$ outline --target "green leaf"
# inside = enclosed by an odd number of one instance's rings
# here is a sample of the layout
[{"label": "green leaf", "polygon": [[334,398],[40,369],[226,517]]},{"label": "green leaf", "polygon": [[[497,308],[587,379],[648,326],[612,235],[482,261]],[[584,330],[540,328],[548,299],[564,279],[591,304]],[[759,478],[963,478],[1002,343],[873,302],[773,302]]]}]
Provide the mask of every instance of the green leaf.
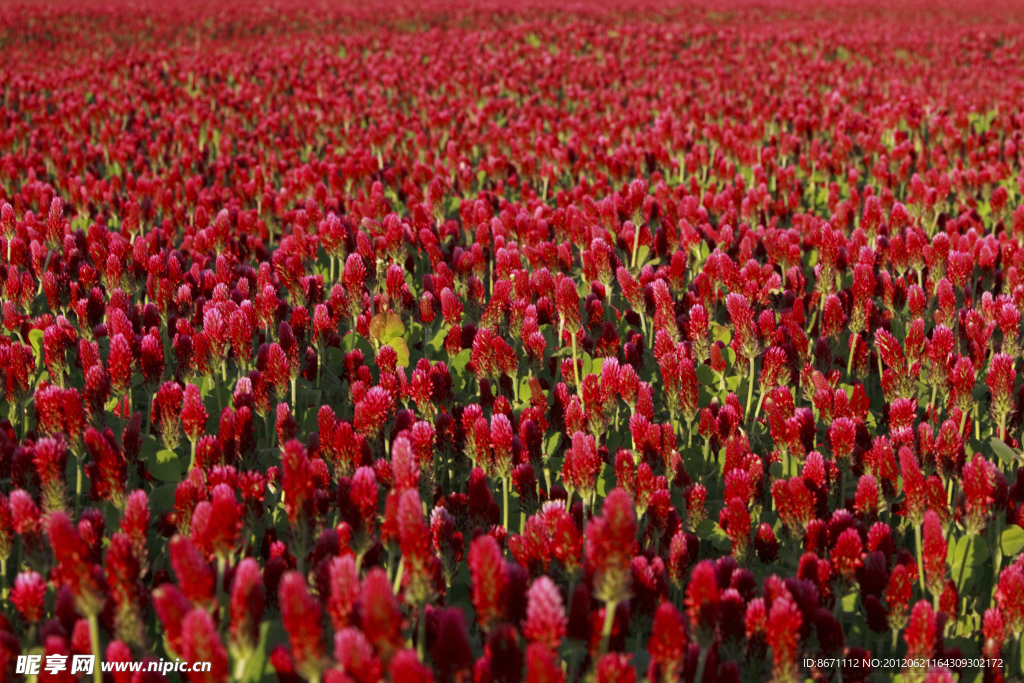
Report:
[{"label": "green leaf", "polygon": [[394,349],[398,357],[397,365],[404,368],[409,366],[410,354],[408,345],[405,339],[399,337],[397,338],[393,338],[386,342],[386,345]]},{"label": "green leaf", "polygon": [[962,588],[975,572],[975,568],[979,567],[989,560],[990,556],[988,545],[980,535],[965,535],[958,540],[952,551],[951,563],[951,573],[959,582],[959,588]]},{"label": "green leaf", "polygon": [[1011,557],[1017,555],[1024,547],[1024,528],[1014,524],[1003,530],[1000,536],[1000,543],[1002,550],[1004,556]]},{"label": "green leaf", "polygon": [[178,456],[175,452],[165,449],[157,452],[153,458],[148,461],[148,470],[153,476],[161,481],[172,483],[176,483],[182,480],[182,465]]},{"label": "green leaf", "polygon": [[439,351],[443,348],[447,333],[444,329],[438,329],[432,338],[427,344],[432,349],[435,351]]},{"label": "green leaf", "polygon": [[166,483],[155,488],[150,496],[151,506],[151,510],[155,517],[165,512],[169,512],[174,508],[176,485],[172,483]]},{"label": "green leaf", "polygon": [[697,366],[695,373],[700,384],[707,386],[717,385],[717,380],[714,371],[707,365],[703,363]]},{"label": "green leaf", "polygon": [[713,526],[709,539],[714,547],[718,550],[724,552],[728,552],[732,550],[732,543],[728,536],[717,522],[712,522]]},{"label": "green leaf", "polygon": [[728,326],[717,323],[713,323],[711,324],[713,338],[717,341],[718,340],[722,341],[727,347],[732,340],[732,334],[731,330]]},{"label": "green leaf", "polygon": [[373,317],[369,325],[369,329],[370,335],[382,343],[388,344],[390,340],[404,336],[405,331],[405,327],[398,315],[392,311],[387,311],[379,313]]},{"label": "green leaf", "polygon": [[466,366],[470,359],[471,353],[471,349],[463,349],[451,360],[450,368],[453,373],[460,375],[464,375]]},{"label": "green leaf", "polygon": [[705,519],[698,524],[695,530],[696,535],[701,539],[705,540],[710,539],[717,525],[712,519]]},{"label": "green leaf", "polygon": [[646,245],[642,245],[638,248],[637,255],[637,266],[643,266],[646,262],[650,252],[650,247]]},{"label": "green leaf", "polygon": [[560,445],[562,437],[561,432],[555,432],[552,436],[548,437],[544,444],[544,454],[550,457],[556,453]]},{"label": "green leaf", "polygon": [[42,346],[44,334],[44,331],[40,329],[31,329],[28,335],[29,342],[35,354],[37,360],[37,364],[42,361]]},{"label": "green leaf", "polygon": [[1003,463],[1008,465],[1020,459],[1020,454],[1010,447],[997,437],[993,436],[990,440],[989,444],[993,451]]},{"label": "green leaf", "polygon": [[162,446],[156,438],[152,436],[147,436],[142,442],[140,446],[139,457],[141,460],[148,461],[152,460],[161,449],[162,451]]}]

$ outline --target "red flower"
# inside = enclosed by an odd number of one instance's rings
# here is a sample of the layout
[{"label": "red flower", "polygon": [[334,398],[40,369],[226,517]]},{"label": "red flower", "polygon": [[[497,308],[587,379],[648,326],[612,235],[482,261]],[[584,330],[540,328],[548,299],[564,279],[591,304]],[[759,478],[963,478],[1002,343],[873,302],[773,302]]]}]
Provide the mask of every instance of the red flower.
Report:
[{"label": "red flower", "polygon": [[37,573],[32,571],[20,572],[15,578],[14,584],[9,597],[12,604],[29,624],[37,622],[44,615],[44,600],[47,586],[45,580]]},{"label": "red flower", "polygon": [[547,647],[540,643],[531,643],[526,650],[526,683],[564,683],[565,675],[555,658]]},{"label": "red flower", "polygon": [[620,653],[607,653],[597,662],[595,683],[636,683],[636,670],[631,664],[631,655]]},{"label": "red flower", "polygon": [[636,532],[636,520],[635,511],[628,493],[620,489],[613,489],[604,500],[601,515],[592,519],[587,525],[585,550],[587,562],[594,572],[594,594],[597,599],[613,605],[629,597],[630,568]]},{"label": "red flower", "polygon": [[680,673],[683,665],[683,658],[687,648],[688,640],[685,623],[682,617],[671,602],[666,601],[661,603],[655,613],[651,635],[647,646],[651,656],[651,663],[648,673],[648,679],[652,681],[675,681]]},{"label": "red flower", "polygon": [[130,386],[133,362],[131,349],[128,342],[122,334],[115,334],[111,340],[108,366],[113,390],[119,396],[123,396]]},{"label": "red flower", "polygon": [[364,434],[372,440],[378,437],[388,416],[388,413],[392,406],[392,399],[386,390],[381,387],[372,387],[366,393],[356,404],[353,425],[357,431]]},{"label": "red flower", "polygon": [[1006,630],[1012,633],[1016,639],[1024,629],[1024,572],[1019,564],[1016,563],[1002,570],[994,595],[995,602],[1001,611]]},{"label": "red flower", "polygon": [[579,296],[575,282],[570,277],[564,277],[558,282],[556,298],[556,306],[561,323],[565,330],[571,335],[577,334],[582,328],[581,316],[579,306]]},{"label": "red flower", "polygon": [[918,526],[922,523],[925,509],[925,482],[923,474],[915,456],[910,449],[904,447],[899,450],[900,472],[903,479],[904,501],[905,514],[914,526]]},{"label": "red flower", "polygon": [[334,657],[347,675],[359,683],[375,683],[380,680],[383,672],[380,660],[375,656],[372,646],[359,629],[353,628],[344,628],[337,631],[334,638]]},{"label": "red flower", "polygon": [[472,541],[468,560],[471,575],[472,591],[471,596],[478,622],[484,631],[490,631],[504,615],[504,594],[507,581],[505,564],[499,544],[489,535],[482,535]]},{"label": "red flower", "polygon": [[832,551],[832,564],[834,571],[849,582],[855,581],[856,573],[863,565],[864,557],[863,546],[857,529],[851,527],[842,532],[839,536]]},{"label": "red flower", "polygon": [[288,636],[296,671],[305,678],[318,678],[324,666],[324,648],[321,622],[322,614],[320,604],[308,591],[305,579],[297,571],[288,571],[281,579],[278,590],[278,601],[285,630]]},{"label": "red flower", "polygon": [[593,436],[581,432],[573,434],[571,448],[566,453],[562,471],[562,478],[570,494],[578,491],[583,499],[589,503],[593,495],[596,482],[596,477],[600,470],[602,462],[598,454],[595,440]]},{"label": "red flower", "polygon": [[251,558],[245,558],[235,567],[230,594],[230,624],[229,629],[232,646],[236,651],[246,656],[254,651],[259,641],[259,630],[264,611],[265,601],[265,591],[263,574],[257,561]]},{"label": "red flower", "polygon": [[208,415],[200,393],[199,386],[190,384],[185,387],[181,412],[181,418],[185,435],[194,444],[205,431]]},{"label": "red flower", "polygon": [[976,453],[971,461],[963,467],[962,482],[965,498],[964,508],[966,525],[968,533],[975,534],[980,532],[985,526],[995,498],[997,467],[985,459],[980,453]]},{"label": "red flower", "polygon": [[66,514],[60,510],[49,514],[46,520],[46,533],[58,563],[60,575],[64,582],[69,584],[76,608],[81,613],[87,616],[95,616],[99,614],[106,600],[101,569],[90,562],[90,551],[87,544],[72,525]]},{"label": "red flower", "polygon": [[62,439],[44,438],[36,442],[34,449],[34,459],[42,490],[42,499],[44,512],[50,512],[64,509],[65,503],[65,486],[64,482],[67,459],[67,451]]},{"label": "red flower", "polygon": [[299,441],[291,440],[284,445],[281,462],[282,470],[281,483],[284,494],[285,506],[290,524],[295,528],[300,524],[300,517],[306,516],[310,513],[315,484],[310,474],[310,465],[306,450]]},{"label": "red flower", "polygon": [[229,671],[227,651],[223,645],[212,617],[205,609],[197,608],[191,610],[182,620],[181,656],[190,662],[208,662],[212,665],[209,671],[189,671],[189,680],[193,683],[216,683],[227,678]]},{"label": "red flower", "polygon": [[718,620],[719,598],[720,594],[714,561],[704,560],[695,566],[686,589],[685,603],[692,634],[701,648],[708,648],[715,639]]},{"label": "red flower", "polygon": [[416,653],[411,650],[403,650],[395,655],[391,663],[390,674],[392,683],[433,683],[433,673],[428,667],[418,660]]},{"label": "red flower", "polygon": [[542,576],[535,581],[527,593],[527,601],[526,620],[523,625],[523,634],[530,642],[539,642],[547,645],[553,654],[557,652],[561,639],[566,635],[567,620],[559,590],[547,576]]},{"label": "red flower", "polygon": [[180,443],[182,420],[183,392],[180,385],[173,381],[169,381],[159,388],[152,404],[151,420],[164,445],[167,450],[175,450]]},{"label": "red flower", "polygon": [[789,594],[787,593],[774,599],[768,612],[766,627],[766,640],[772,651],[774,681],[794,681],[799,680],[796,657],[799,635],[803,620],[800,610]]},{"label": "red flower", "polygon": [[371,643],[382,660],[386,663],[390,661],[394,653],[401,645],[402,615],[386,573],[378,566],[368,572],[363,580],[359,601],[359,621],[361,629]]},{"label": "red flower", "polygon": [[177,534],[168,545],[171,566],[178,581],[178,585],[185,597],[194,602],[205,605],[213,602],[215,590],[216,575],[202,554],[189,539]]},{"label": "red flower", "polygon": [[333,626],[336,631],[345,628],[352,623],[360,588],[359,578],[355,563],[355,558],[349,554],[345,556],[333,558],[330,563],[330,592],[326,602],[327,610]]},{"label": "red flower", "polygon": [[421,608],[433,598],[431,540],[430,531],[424,519],[420,498],[416,490],[410,489],[402,494],[398,508],[399,542],[404,564],[403,582],[406,590],[406,601]]},{"label": "red flower", "polygon": [[937,626],[934,612],[930,603],[922,599],[915,604],[911,612],[909,623],[904,636],[907,643],[907,649],[908,657],[926,659],[934,656],[934,650]]}]

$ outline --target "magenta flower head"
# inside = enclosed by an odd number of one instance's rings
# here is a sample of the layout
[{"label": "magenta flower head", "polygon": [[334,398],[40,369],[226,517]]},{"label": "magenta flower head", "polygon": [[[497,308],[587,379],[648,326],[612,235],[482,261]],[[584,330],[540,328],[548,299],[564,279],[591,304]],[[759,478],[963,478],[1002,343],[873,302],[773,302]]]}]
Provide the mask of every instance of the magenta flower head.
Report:
[{"label": "magenta flower head", "polygon": [[614,606],[630,597],[630,571],[637,524],[634,506],[628,493],[620,489],[613,489],[604,500],[600,516],[594,518],[587,524],[585,552],[588,566],[594,573],[594,596],[610,605],[613,612]]},{"label": "magenta flower head", "polygon": [[695,565],[686,589],[685,602],[692,635],[701,648],[707,648],[714,642],[717,632],[720,595],[717,572],[713,561],[705,560]]},{"label": "magenta flower head", "polygon": [[971,461],[963,466],[962,477],[962,483],[964,494],[964,501],[965,523],[968,533],[974,534],[979,533],[986,525],[995,500],[996,488],[996,479],[999,472],[997,466],[985,459],[983,455],[976,453]]},{"label": "magenta flower head", "polygon": [[797,658],[800,629],[803,623],[803,619],[800,609],[790,595],[786,592],[772,601],[768,614],[766,628],[766,640],[772,651],[773,669],[773,680],[779,682],[786,681],[795,682],[799,680]]},{"label": "magenta flower head", "polygon": [[190,383],[185,387],[181,412],[181,419],[185,435],[194,444],[205,432],[208,415],[200,393],[199,387]]},{"label": "magenta flower head", "polygon": [[291,440],[284,445],[281,462],[282,476],[282,489],[284,493],[285,507],[289,521],[293,528],[297,528],[310,515],[315,487],[315,483],[311,475],[310,463],[306,450],[301,443],[296,440]]},{"label": "magenta flower head", "polygon": [[407,602],[422,609],[434,596],[434,590],[432,569],[434,557],[431,551],[431,534],[424,517],[418,492],[412,488],[402,494],[398,507],[399,542],[404,564],[403,580]]},{"label": "magenta flower head", "polygon": [[170,381],[162,385],[157,392],[152,405],[151,420],[164,445],[167,450],[175,450],[180,442],[182,431],[183,392],[178,382]]},{"label": "magenta flower head", "polygon": [[37,441],[33,449],[35,464],[42,490],[43,512],[49,512],[65,509],[65,471],[68,455],[63,438],[44,438]]},{"label": "magenta flower head", "polygon": [[211,604],[214,598],[216,582],[216,576],[210,565],[196,546],[186,537],[178,535],[171,539],[168,545],[170,564],[178,581],[178,585],[185,597],[195,603],[203,605]]},{"label": "magenta flower head", "polygon": [[500,546],[492,536],[485,534],[473,540],[468,557],[472,584],[471,598],[473,603],[478,623],[485,632],[490,631],[502,618],[504,611],[505,592],[508,579],[506,567]]},{"label": "magenta flower head", "polygon": [[662,681],[666,683],[677,680],[684,664],[684,657],[687,649],[688,639],[685,622],[682,616],[670,601],[663,601],[655,611],[651,636],[648,642],[648,650],[652,660],[647,674],[650,681]]},{"label": "magenta flower head", "polygon": [[77,610],[87,616],[97,616],[106,602],[106,590],[100,568],[89,561],[90,551],[87,545],[64,512],[57,511],[49,514],[45,523],[47,536],[56,558],[61,579],[69,585]]},{"label": "magenta flower head", "polygon": [[747,298],[740,294],[730,293],[726,298],[726,308],[733,326],[734,336],[731,344],[734,350],[747,359],[753,359],[758,354],[760,347],[760,342],[754,320],[754,312]]},{"label": "magenta flower head", "polygon": [[324,667],[325,654],[321,621],[322,611],[319,601],[309,593],[304,577],[296,571],[288,571],[281,579],[278,590],[278,601],[285,630],[287,632],[296,670],[299,674],[308,679],[318,679]]},{"label": "magenta flower head", "polygon": [[402,614],[386,572],[378,566],[369,570],[364,578],[358,604],[359,623],[363,632],[372,644],[383,662],[389,662],[396,651],[402,647]]},{"label": "magenta flower head", "polygon": [[[937,629],[936,616],[931,604],[924,599],[915,604],[911,612],[909,622],[904,635],[907,645],[908,656],[917,659],[926,659],[932,657],[935,652],[935,642]],[[920,674],[924,667],[919,668],[911,667],[908,672]]]},{"label": "magenta flower head", "polygon": [[1006,630],[1018,638],[1024,629],[1024,570],[1016,563],[1001,571],[994,595],[995,602],[1001,612]]},{"label": "magenta flower head", "polygon": [[194,662],[202,661],[211,663],[211,671],[189,672],[189,680],[193,683],[217,683],[227,679],[229,671],[228,655],[210,613],[204,609],[194,608],[184,617],[181,627],[181,657]]},{"label": "magenta flower head", "polygon": [[527,593],[527,602],[526,620],[523,625],[523,635],[531,642],[539,642],[546,645],[554,655],[557,651],[562,638],[566,635],[567,621],[561,595],[556,585],[546,576],[541,576],[532,585]]},{"label": "magenta flower head", "polygon": [[46,582],[38,573],[31,571],[19,573],[15,578],[13,588],[9,596],[11,603],[28,623],[36,623],[44,614],[44,600],[47,586]]},{"label": "magenta flower head", "polygon": [[108,360],[108,369],[113,390],[118,396],[123,396],[127,391],[130,385],[134,360],[131,349],[128,342],[122,334],[117,334],[111,339],[110,352]]},{"label": "magenta flower head", "polygon": [[995,354],[991,359],[986,381],[991,393],[990,411],[994,424],[1000,426],[1000,435],[1005,437],[1005,429],[1007,418],[1016,408],[1014,394],[1016,375],[1014,359],[1006,354]]},{"label": "magenta flower head", "polygon": [[926,501],[925,496],[925,481],[923,473],[913,452],[908,448],[904,447],[899,450],[900,472],[903,479],[904,501],[904,513],[914,526],[919,526],[923,521]]},{"label": "magenta flower head", "polygon": [[575,282],[570,277],[564,277],[558,282],[556,297],[556,306],[559,318],[563,327],[570,335],[574,335],[582,329],[581,315],[579,305],[579,296]]},{"label": "magenta flower head", "polygon": [[264,578],[258,562],[252,558],[244,558],[235,569],[230,594],[230,647],[236,658],[244,658],[252,654],[259,642],[259,628],[263,615],[265,604],[265,591]]}]

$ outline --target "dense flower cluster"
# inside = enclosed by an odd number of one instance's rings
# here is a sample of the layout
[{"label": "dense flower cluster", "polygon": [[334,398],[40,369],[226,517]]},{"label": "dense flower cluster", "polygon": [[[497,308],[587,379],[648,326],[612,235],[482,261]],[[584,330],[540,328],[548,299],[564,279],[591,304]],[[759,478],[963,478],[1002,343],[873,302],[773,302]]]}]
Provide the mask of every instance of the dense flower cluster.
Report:
[{"label": "dense flower cluster", "polygon": [[[511,8],[371,2],[344,8],[156,3],[128,8],[3,9],[0,29],[0,591],[0,681],[14,680],[18,654],[95,654],[113,662],[179,658],[212,662],[190,681],[519,683],[819,680],[1020,680],[1024,605],[1024,477],[1019,476],[1024,387],[1020,379],[1024,301],[1024,17],[1012,6],[970,3],[884,14],[867,0],[822,13],[816,3],[776,9],[513,4]],[[956,657],[988,657],[984,670],[807,666],[805,658]],[[122,673],[115,683],[164,680],[162,675]]]}]

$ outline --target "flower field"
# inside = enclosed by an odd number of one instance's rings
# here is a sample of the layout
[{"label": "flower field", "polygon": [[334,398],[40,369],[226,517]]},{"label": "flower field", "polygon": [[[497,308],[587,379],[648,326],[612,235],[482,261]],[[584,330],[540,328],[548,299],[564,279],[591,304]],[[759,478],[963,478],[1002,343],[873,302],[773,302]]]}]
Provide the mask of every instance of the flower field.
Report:
[{"label": "flower field", "polygon": [[0,681],[29,680],[23,662],[90,654],[103,662],[209,661],[209,672],[40,672],[37,680],[329,683],[597,683],[1022,680],[1024,615],[1024,377],[1024,9],[1012,3],[742,2],[682,5],[535,3],[204,3],[0,6]]}]

